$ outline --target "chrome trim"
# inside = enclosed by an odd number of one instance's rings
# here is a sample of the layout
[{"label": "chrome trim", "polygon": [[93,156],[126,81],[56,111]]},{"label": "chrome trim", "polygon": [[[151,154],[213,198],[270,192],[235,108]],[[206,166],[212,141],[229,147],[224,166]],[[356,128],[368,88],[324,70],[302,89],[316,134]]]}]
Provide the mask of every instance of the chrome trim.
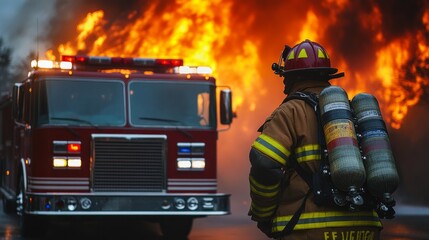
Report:
[{"label": "chrome trim", "polygon": [[221,193],[212,193],[208,194],[202,193],[176,193],[172,194],[162,193],[143,193],[113,192],[93,192],[89,193],[33,193],[30,195],[35,196],[59,196],[63,195],[65,196],[69,195],[71,196],[75,196],[75,195],[88,197],[89,196],[111,196],[115,197],[136,196],[142,196],[163,197],[168,197],[172,196],[183,197],[205,197],[203,196],[210,197],[225,197],[229,196],[229,194]]},{"label": "chrome trim", "polygon": [[196,183],[190,182],[169,182],[168,185],[193,185],[210,186],[217,186],[217,183],[215,182],[194,182]]},{"label": "chrome trim", "polygon": [[181,182],[204,182],[202,181],[211,182],[217,182],[217,180],[215,179],[204,179],[200,178],[190,179],[184,179],[178,178],[180,179],[169,178],[168,181],[171,182],[176,182],[174,181]]},{"label": "chrome trim", "polygon": [[198,211],[172,211],[168,212],[156,211],[127,211],[121,212],[111,211],[99,212],[81,211],[65,212],[67,211],[55,212],[34,211],[32,212],[26,212],[33,215],[59,216],[74,216],[72,215],[78,216],[82,215],[87,216],[98,216],[103,215],[101,216],[112,215],[116,216],[129,215],[152,216],[167,216],[172,215],[193,216],[215,216],[226,215],[231,212],[225,211],[212,212]]},{"label": "chrome trim", "polygon": [[7,191],[7,189],[3,188],[5,187],[0,186],[0,195],[1,195],[7,199],[11,199],[15,198],[15,195]]},{"label": "chrome trim", "polygon": [[84,190],[88,191],[89,189],[89,178],[57,178],[41,177],[43,178],[35,177],[29,177],[28,184],[28,189],[33,190],[57,190],[59,191],[64,189],[71,190]]},{"label": "chrome trim", "polygon": [[34,190],[59,190],[57,191],[64,190],[89,190],[89,185],[87,186],[63,186],[59,185],[51,186],[36,186],[29,184],[29,189]]},{"label": "chrome trim", "polygon": [[89,178],[75,178],[69,177],[71,178],[63,177],[29,177],[30,180],[39,180],[41,181],[45,180],[47,181],[51,180],[66,181],[88,181],[89,183]]},{"label": "chrome trim", "polygon": [[217,189],[217,187],[168,187],[168,190],[172,190],[176,191],[180,190],[184,190],[201,191],[216,191]]},{"label": "chrome trim", "polygon": [[163,164],[163,173],[165,177],[163,181],[164,189],[161,190],[161,192],[166,192],[167,184],[167,178],[166,180],[167,172],[167,160],[168,156],[167,147],[168,147],[167,136],[166,134],[91,134],[91,139],[90,162],[90,191],[93,192],[94,190],[94,174],[96,149],[95,148],[95,141],[97,138],[104,139],[112,138],[115,139],[124,139],[128,140],[139,139],[160,139],[166,141],[163,143],[165,146],[163,152],[165,162]]},{"label": "chrome trim", "polygon": [[168,181],[167,186],[168,190],[177,191],[217,191],[217,180],[215,179],[168,179]]},{"label": "chrome trim", "polygon": [[24,182],[24,188],[26,192],[28,188],[27,187],[27,179],[26,166],[24,158],[21,158],[20,161],[21,161],[22,171]]},{"label": "chrome trim", "polygon": [[37,185],[43,185],[56,184],[60,185],[62,184],[67,185],[71,185],[75,184],[80,185],[89,185],[89,181],[49,181],[35,180],[31,180],[30,178],[29,183],[31,183]]},{"label": "chrome trim", "polygon": [[205,145],[205,143],[203,142],[178,142],[177,145],[179,147],[204,147]]},{"label": "chrome trim", "polygon": [[[71,194],[54,193],[52,194],[30,194],[27,196],[33,200],[27,203],[26,214],[45,215],[101,215],[187,215],[191,216],[200,215],[224,215],[230,213],[230,195],[226,194],[164,194],[152,195],[148,194],[144,195],[120,195],[83,194],[79,193]],[[179,200],[187,201],[190,199],[196,199],[200,204],[195,208],[187,206],[183,209],[179,209],[174,206],[175,202]],[[90,208],[85,208],[80,204],[82,199],[88,199],[93,203]],[[71,201],[78,203],[75,210],[68,210],[67,203]],[[50,206],[46,207],[47,202]],[[167,204],[169,207],[165,207]],[[60,202],[63,204],[58,204]]]},{"label": "chrome trim", "polygon": [[97,138],[124,138],[128,140],[130,140],[136,138],[158,138],[167,139],[167,135],[163,134],[91,134],[91,137],[92,139]]}]

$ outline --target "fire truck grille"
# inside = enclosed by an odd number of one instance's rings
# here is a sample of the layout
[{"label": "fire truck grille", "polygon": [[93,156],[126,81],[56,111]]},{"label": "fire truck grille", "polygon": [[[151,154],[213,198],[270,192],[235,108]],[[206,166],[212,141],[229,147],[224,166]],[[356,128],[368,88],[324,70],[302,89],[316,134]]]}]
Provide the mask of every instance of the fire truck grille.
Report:
[{"label": "fire truck grille", "polygon": [[93,136],[92,154],[93,152],[92,187],[93,192],[163,192],[166,188],[165,171],[166,161],[166,135],[111,135],[97,134]]}]

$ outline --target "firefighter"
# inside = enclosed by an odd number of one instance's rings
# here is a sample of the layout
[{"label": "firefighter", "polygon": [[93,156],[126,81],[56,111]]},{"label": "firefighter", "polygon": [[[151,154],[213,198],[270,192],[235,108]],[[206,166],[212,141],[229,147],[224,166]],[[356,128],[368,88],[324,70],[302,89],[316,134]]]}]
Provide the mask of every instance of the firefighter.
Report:
[{"label": "firefighter", "polygon": [[[306,171],[315,172],[319,170],[321,156],[320,145],[318,141],[318,121],[314,109],[304,101],[297,98],[284,102],[270,115],[258,130],[260,134],[252,145],[249,156],[251,165],[249,177],[251,204],[249,214],[260,230],[270,238],[291,240],[296,239],[338,240],[355,239],[375,240],[380,238],[381,222],[375,211],[359,211],[355,212],[333,206],[321,206],[314,202],[314,195],[309,186],[291,165],[291,157]],[[283,93],[290,95],[299,91],[318,95],[322,90],[330,85],[329,80],[336,78],[343,77],[345,73],[338,73],[337,68],[331,68],[330,60],[325,49],[319,44],[308,39],[291,48],[286,45],[281,57],[281,64],[273,64],[273,70],[284,79],[285,88]]]}]

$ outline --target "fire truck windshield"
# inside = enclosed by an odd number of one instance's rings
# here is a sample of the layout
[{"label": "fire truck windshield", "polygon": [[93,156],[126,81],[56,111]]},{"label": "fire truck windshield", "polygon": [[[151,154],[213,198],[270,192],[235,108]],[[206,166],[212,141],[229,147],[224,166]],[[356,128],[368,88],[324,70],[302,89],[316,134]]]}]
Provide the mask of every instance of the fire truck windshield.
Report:
[{"label": "fire truck windshield", "polygon": [[181,81],[160,81],[134,80],[129,83],[130,119],[131,125],[136,126],[154,126],[167,127],[171,126],[178,127],[205,128],[214,128],[216,123],[215,110],[215,87],[208,82],[201,82],[201,83]]},{"label": "fire truck windshield", "polygon": [[104,81],[102,80],[86,80],[46,79],[39,82],[39,89],[37,109],[37,124],[42,125],[46,124],[55,125],[101,126],[124,126],[126,122],[125,117],[125,92],[124,82],[117,80]]}]

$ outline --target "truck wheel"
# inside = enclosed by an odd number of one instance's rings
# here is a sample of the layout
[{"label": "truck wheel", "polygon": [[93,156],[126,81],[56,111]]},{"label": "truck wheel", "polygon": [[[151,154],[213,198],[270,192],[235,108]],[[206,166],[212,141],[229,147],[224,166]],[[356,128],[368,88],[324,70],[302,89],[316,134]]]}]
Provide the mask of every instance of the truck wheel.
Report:
[{"label": "truck wheel", "polygon": [[193,218],[187,217],[174,217],[170,218],[166,218],[161,220],[160,225],[164,238],[162,239],[167,240],[173,240],[171,239],[178,240],[186,240],[188,236],[191,231],[193,222]]},{"label": "truck wheel", "polygon": [[19,183],[20,188],[17,194],[16,201],[16,209],[19,216],[19,223],[22,237],[38,237],[42,236],[45,232],[46,227],[45,224],[35,217],[25,213],[25,208],[27,199],[26,196],[24,181],[22,175]]},{"label": "truck wheel", "polygon": [[14,202],[7,199],[6,198],[4,195],[2,198],[3,210],[3,212],[6,214],[11,214],[16,212],[16,204]]}]

